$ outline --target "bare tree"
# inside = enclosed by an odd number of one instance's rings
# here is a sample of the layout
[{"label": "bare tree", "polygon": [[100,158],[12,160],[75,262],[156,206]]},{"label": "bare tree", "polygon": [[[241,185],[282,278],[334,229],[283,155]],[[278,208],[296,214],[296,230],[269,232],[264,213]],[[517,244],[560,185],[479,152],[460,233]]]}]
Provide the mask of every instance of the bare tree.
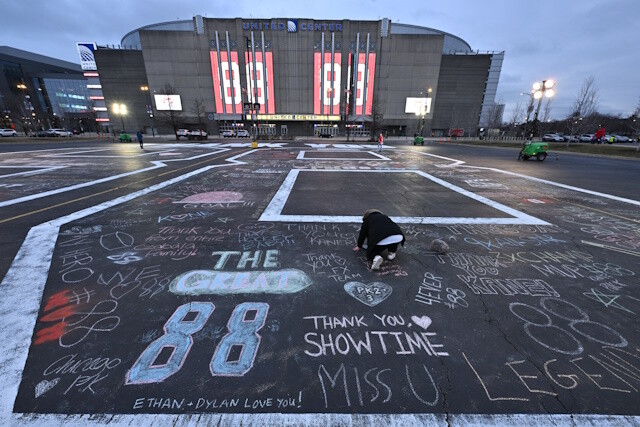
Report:
[{"label": "bare tree", "polygon": [[451,110],[450,118],[449,123],[449,129],[459,128],[463,127],[463,123],[464,121],[456,105],[454,105]]},{"label": "bare tree", "polygon": [[476,136],[478,130],[480,118],[481,108],[480,104],[475,104],[467,110],[466,119],[467,117],[465,130],[468,136]]},{"label": "bare tree", "polygon": [[514,108],[511,115],[509,122],[509,128],[514,130],[517,128],[518,124],[522,122],[523,120],[524,111],[521,102],[518,102]]},{"label": "bare tree", "polygon": [[503,105],[500,103],[494,103],[490,108],[487,115],[487,127],[490,129],[501,129],[502,125]]},{"label": "bare tree", "polygon": [[590,76],[585,79],[579,92],[572,105],[572,111],[567,124],[571,134],[583,133],[584,129],[592,127],[595,121],[595,117],[597,112],[598,97],[598,89],[593,76]]},{"label": "bare tree", "polygon": [[639,97],[638,103],[634,111],[629,118],[629,125],[630,129],[634,132],[634,136],[637,136],[638,133],[640,133],[640,99]]},{"label": "bare tree", "polygon": [[205,116],[206,114],[204,100],[201,98],[199,98],[194,100],[191,108],[191,112],[197,117],[198,129],[204,130]]},{"label": "bare tree", "polygon": [[372,112],[371,130],[370,137],[369,141],[377,141],[378,139],[379,130],[381,126],[381,121],[383,113],[380,104],[377,100],[373,100],[372,107],[371,114]]},{"label": "bare tree", "polygon": [[[160,120],[169,126],[173,129],[176,140],[179,140],[177,133],[182,115],[182,110],[174,109],[172,101],[169,98],[169,109],[165,111],[158,111]],[[158,91],[162,95],[175,95],[176,93],[175,89],[171,85],[167,83],[162,90]]]},{"label": "bare tree", "polygon": [[629,125],[633,132],[632,138],[637,138],[639,143],[636,151],[640,151],[640,98],[639,98],[637,106],[632,114],[629,118]]}]

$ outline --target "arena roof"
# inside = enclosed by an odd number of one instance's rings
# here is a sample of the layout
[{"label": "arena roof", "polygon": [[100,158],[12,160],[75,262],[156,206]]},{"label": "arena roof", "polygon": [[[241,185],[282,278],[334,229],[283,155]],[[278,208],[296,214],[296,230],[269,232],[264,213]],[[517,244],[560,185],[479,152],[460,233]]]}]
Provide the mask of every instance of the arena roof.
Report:
[{"label": "arena roof", "polygon": [[[391,22],[391,34],[439,35],[445,35],[443,50],[443,54],[458,52],[471,52],[472,50],[469,44],[461,38],[446,32],[432,28],[414,25],[410,24],[396,23]],[[194,20],[178,20],[147,25],[131,31],[124,36],[121,41],[122,48],[141,49],[141,45],[139,32],[143,30],[160,31],[194,31]]]}]

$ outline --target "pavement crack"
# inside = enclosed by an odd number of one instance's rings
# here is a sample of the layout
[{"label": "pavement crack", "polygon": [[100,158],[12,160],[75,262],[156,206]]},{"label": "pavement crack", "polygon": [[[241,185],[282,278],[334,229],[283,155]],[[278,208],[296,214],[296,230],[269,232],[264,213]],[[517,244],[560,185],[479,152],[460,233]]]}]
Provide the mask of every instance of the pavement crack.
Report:
[{"label": "pavement crack", "polygon": [[[521,351],[500,326],[500,324],[497,320],[493,319],[483,298],[479,295],[477,295],[483,306],[484,312],[487,318],[489,324],[494,324],[497,329],[502,335],[506,343],[510,345],[513,349],[527,361],[536,368],[543,379],[547,376],[541,367],[525,352]],[[559,397],[557,390],[551,382],[548,383],[554,395],[547,394],[554,398],[567,414],[571,415],[573,425],[574,422],[573,417],[569,410]],[[544,406],[543,402],[539,401],[541,406],[548,412]],[[573,399],[575,400],[574,396],[570,394]]]},{"label": "pavement crack", "polygon": [[445,415],[445,419],[448,427],[451,427],[451,422],[450,415],[448,407],[447,393],[452,390],[452,385],[450,377],[450,372],[445,362],[442,358],[438,359],[445,370],[445,374],[448,385],[448,389],[446,390],[439,384],[438,388],[439,388],[443,400],[442,403],[442,409]]}]

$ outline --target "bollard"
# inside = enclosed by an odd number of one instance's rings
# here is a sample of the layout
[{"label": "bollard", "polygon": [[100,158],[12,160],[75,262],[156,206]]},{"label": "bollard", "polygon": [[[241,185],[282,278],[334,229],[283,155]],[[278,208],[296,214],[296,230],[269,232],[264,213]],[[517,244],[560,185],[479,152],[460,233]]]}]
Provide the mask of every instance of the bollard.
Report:
[{"label": "bollard", "polygon": [[558,160],[558,155],[556,152],[555,159],[557,163]]}]

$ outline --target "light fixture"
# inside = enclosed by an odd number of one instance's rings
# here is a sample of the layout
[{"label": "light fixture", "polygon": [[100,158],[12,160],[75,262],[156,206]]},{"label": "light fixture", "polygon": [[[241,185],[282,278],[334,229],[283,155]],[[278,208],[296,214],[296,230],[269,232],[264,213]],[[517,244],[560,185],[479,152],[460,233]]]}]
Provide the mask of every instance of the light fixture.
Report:
[{"label": "light fixture", "polygon": [[546,80],[544,83],[544,85],[545,89],[549,89],[553,87],[555,83],[553,80]]},{"label": "light fixture", "polygon": [[114,113],[120,115],[126,115],[127,113],[127,108],[125,104],[121,104],[115,103],[112,108],[113,108]]},{"label": "light fixture", "polygon": [[539,82],[535,82],[533,85],[533,89],[534,91],[538,91],[542,88],[542,84]]},{"label": "light fixture", "polygon": [[546,89],[544,93],[545,97],[549,97],[547,98],[553,97],[555,93],[553,89]]}]

